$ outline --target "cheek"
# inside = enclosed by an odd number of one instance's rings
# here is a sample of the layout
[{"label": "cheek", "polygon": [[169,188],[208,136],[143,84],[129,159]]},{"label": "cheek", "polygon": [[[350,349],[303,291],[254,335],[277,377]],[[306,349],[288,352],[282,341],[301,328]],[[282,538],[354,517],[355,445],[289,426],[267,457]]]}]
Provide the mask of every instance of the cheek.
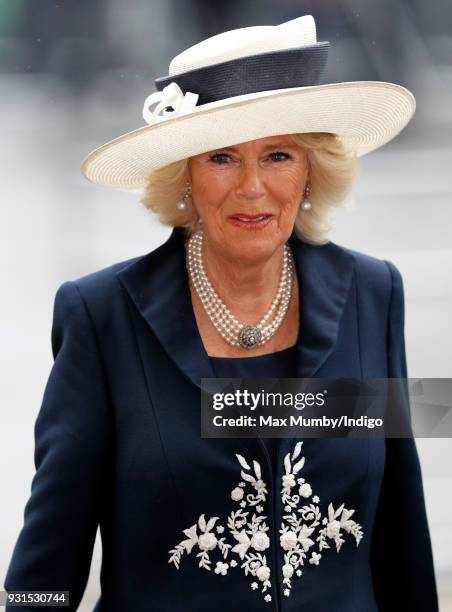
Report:
[{"label": "cheek", "polygon": [[288,169],[285,172],[280,174],[277,179],[273,182],[274,186],[274,193],[277,194],[278,199],[283,207],[294,209],[298,208],[302,198],[305,180],[305,173],[302,172],[298,169]]},{"label": "cheek", "polygon": [[200,207],[204,208],[208,205],[211,207],[219,206],[224,197],[229,191],[231,187],[231,181],[227,172],[216,171],[211,169],[204,168],[196,172],[192,179],[192,190],[193,196]]}]

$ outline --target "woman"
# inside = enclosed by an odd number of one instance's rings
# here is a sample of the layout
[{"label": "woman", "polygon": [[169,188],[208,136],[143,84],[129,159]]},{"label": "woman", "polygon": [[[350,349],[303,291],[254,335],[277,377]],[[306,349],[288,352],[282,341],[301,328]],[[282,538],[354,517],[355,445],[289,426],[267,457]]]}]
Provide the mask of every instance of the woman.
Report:
[{"label": "woman", "polygon": [[146,98],[142,116],[150,124],[104,145],[85,158],[82,171],[92,181],[115,188],[143,193],[142,202],[173,230],[167,241],[151,252],[62,284],[56,293],[52,341],[55,359],[36,424],[36,470],[22,528],[6,576],[5,590],[69,590],[71,611],[77,609],[87,581],[96,529],[100,525],[103,548],[101,596],[94,610],[117,611],[303,610],[342,611],[437,610],[435,579],[418,455],[413,439],[207,439],[199,437],[201,378],[245,376],[351,378],[406,377],[403,284],[395,265],[336,245],[327,239],[330,213],[346,199],[356,173],[357,158],[394,138],[414,114],[414,98],[406,89],[390,83],[360,82],[320,85],[329,43],[317,43],[313,17],[305,16],[280,25],[239,29],[210,38],[183,52],[170,63],[169,76],[156,80],[159,91]]}]

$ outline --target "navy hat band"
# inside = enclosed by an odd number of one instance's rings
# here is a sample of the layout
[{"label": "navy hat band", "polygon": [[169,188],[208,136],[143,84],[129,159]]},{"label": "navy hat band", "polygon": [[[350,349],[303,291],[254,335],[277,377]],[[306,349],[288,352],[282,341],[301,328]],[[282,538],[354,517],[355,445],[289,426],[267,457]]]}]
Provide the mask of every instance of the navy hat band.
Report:
[{"label": "navy hat band", "polygon": [[326,41],[312,45],[270,52],[239,58],[211,65],[170,76],[156,78],[155,83],[158,91],[162,91],[169,83],[175,82],[181,89],[183,93],[192,92],[199,95],[198,104],[204,104],[236,96],[270,90],[319,85],[322,84],[322,79],[327,60],[330,43]]}]

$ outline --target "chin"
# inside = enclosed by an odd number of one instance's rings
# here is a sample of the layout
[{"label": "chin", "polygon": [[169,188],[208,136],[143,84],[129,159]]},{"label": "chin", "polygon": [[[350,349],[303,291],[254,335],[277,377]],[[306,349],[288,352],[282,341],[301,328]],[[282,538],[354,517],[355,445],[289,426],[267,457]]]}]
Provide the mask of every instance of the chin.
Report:
[{"label": "chin", "polygon": [[229,250],[237,259],[244,260],[248,259],[249,260],[261,259],[267,256],[271,256],[280,245],[278,240],[276,240],[274,236],[253,236],[235,237],[229,242]]}]

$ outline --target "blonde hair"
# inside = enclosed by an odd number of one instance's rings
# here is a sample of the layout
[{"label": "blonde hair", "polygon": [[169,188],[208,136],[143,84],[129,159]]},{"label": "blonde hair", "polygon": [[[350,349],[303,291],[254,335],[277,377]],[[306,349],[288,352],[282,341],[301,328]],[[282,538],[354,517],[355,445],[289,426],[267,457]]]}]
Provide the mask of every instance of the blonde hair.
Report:
[{"label": "blonde hair", "polygon": [[[333,228],[332,217],[335,209],[345,205],[346,199],[352,189],[358,168],[356,152],[347,149],[343,141],[334,134],[320,132],[316,133],[290,134],[295,143],[307,152],[309,161],[309,178],[311,185],[311,192],[308,199],[312,206],[308,212],[303,211],[300,206],[295,222],[294,230],[299,238],[312,244],[325,244],[328,240],[328,233]],[[179,210],[176,205],[181,199],[186,187],[188,158],[168,165],[149,174],[145,190],[140,202],[149,210],[157,214],[160,222],[165,225],[184,227],[187,235],[191,235],[199,226],[199,217],[193,205],[184,211]]]}]

